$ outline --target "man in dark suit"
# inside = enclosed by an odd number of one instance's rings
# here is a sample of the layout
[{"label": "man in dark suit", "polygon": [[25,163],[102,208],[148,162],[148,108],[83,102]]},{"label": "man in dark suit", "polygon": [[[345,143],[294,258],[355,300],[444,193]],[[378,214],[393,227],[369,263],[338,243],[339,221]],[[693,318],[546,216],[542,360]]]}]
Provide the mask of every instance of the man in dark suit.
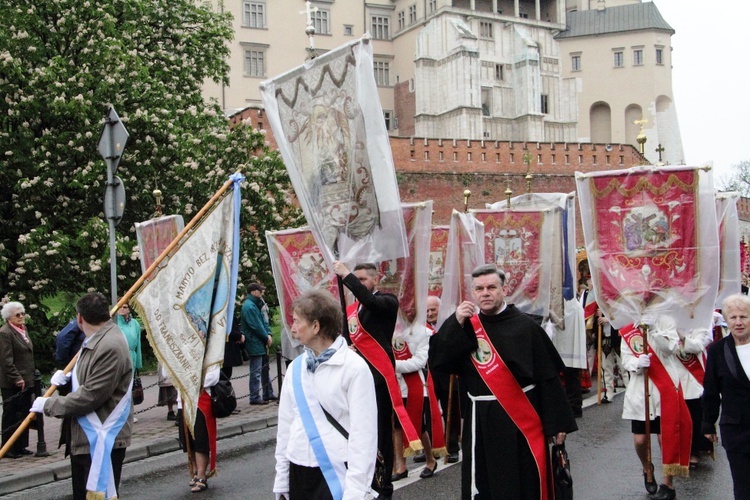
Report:
[{"label": "man in dark suit", "polygon": [[708,351],[704,382],[702,431],[707,438],[714,442],[718,441],[715,426],[721,409],[720,427],[723,447],[726,451],[733,479],[735,500],[750,500],[750,408],[750,299],[747,295],[736,294],[725,299],[722,310],[732,334],[710,344]]},{"label": "man in dark suit", "polygon": [[[25,324],[26,315],[23,304],[17,302],[9,302],[2,307],[2,317],[5,323],[0,329],[0,388],[3,402],[2,437],[3,445],[10,438],[27,415],[32,403],[32,396],[34,392],[34,383],[33,379],[35,368],[33,354],[33,345]],[[5,456],[9,458],[18,458],[34,453],[26,448],[29,443],[28,427],[18,438]]]},{"label": "man in dark suit", "polygon": [[[350,334],[354,335],[357,331],[353,324],[358,324],[367,336],[376,342],[370,345],[376,350],[384,351],[395,383],[395,360],[392,350],[392,340],[398,313],[398,299],[392,294],[378,292],[376,288],[379,281],[377,266],[368,262],[356,265],[352,273],[342,262],[335,261],[333,270],[342,280],[344,285],[352,291],[357,301],[347,309],[350,327]],[[376,478],[372,487],[378,492],[379,498],[390,499],[394,489],[391,482],[391,474],[393,466],[393,428],[392,421],[393,407],[385,375],[383,366],[376,366],[372,361],[378,357],[363,351],[362,347],[358,347],[360,353],[367,362],[373,374],[378,412],[378,449],[383,459],[384,472],[376,464]]]}]

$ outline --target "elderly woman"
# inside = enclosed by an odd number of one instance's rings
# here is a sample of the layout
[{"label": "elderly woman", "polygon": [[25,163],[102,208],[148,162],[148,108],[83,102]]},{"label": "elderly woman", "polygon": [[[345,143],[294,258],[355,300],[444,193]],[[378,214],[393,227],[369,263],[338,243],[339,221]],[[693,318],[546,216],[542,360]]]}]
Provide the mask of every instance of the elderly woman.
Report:
[{"label": "elderly woman", "polygon": [[[3,307],[1,313],[4,323],[0,330],[0,387],[3,403],[2,430],[2,440],[4,445],[18,427],[19,423],[27,416],[32,403],[34,388],[33,376],[35,369],[33,354],[33,345],[25,324],[26,316],[24,306],[18,302],[8,302]],[[4,457],[15,458],[34,453],[25,448],[29,445],[28,428],[19,437],[8,451]]]},{"label": "elderly woman", "polygon": [[738,294],[725,298],[722,311],[732,334],[709,345],[704,382],[702,430],[705,436],[713,442],[718,441],[715,426],[721,409],[721,417],[719,421],[723,446],[726,451],[733,479],[735,500],[750,500],[750,420],[750,298],[744,295]]},{"label": "elderly woman", "polygon": [[273,490],[277,499],[299,500],[310,499],[364,499],[369,494],[377,456],[377,411],[373,378],[365,361],[349,348],[339,334],[342,323],[342,311],[339,303],[327,292],[316,290],[305,293],[295,301],[291,334],[305,347],[305,351],[290,364],[282,389],[278,417],[276,456],[276,476]]}]

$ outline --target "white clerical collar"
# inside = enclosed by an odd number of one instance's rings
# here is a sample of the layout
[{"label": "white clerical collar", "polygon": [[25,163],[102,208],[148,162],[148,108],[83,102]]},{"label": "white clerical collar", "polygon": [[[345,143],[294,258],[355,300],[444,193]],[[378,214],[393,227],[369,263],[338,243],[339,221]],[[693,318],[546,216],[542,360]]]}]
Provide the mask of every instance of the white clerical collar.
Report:
[{"label": "white clerical collar", "polygon": [[506,309],[507,309],[507,302],[504,301],[500,309],[495,315],[499,315],[500,314]]}]

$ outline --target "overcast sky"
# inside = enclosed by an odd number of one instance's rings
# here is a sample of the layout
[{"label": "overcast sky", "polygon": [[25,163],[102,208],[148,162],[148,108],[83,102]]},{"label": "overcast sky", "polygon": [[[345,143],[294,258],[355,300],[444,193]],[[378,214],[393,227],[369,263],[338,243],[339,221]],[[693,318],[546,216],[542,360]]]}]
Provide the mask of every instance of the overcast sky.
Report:
[{"label": "overcast sky", "polygon": [[[673,57],[673,93],[677,110],[686,162],[691,165],[701,165],[713,160],[716,176],[720,178],[729,174],[732,166],[744,160],[750,160],[750,65],[747,60],[750,43],[750,30],[746,21],[750,15],[750,2],[743,0],[728,2],[705,2],[698,0],[653,0],[662,15],[676,32],[672,37]],[[715,177],[715,183],[718,188],[720,181]]]}]

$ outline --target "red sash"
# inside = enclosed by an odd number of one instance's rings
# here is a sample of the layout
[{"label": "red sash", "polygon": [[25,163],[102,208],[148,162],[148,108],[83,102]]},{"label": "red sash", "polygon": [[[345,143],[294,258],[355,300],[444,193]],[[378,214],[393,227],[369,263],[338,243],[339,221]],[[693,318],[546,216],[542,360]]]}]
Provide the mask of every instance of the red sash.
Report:
[{"label": "red sash", "polygon": [[[661,403],[661,423],[663,474],[673,476],[689,476],[689,462],[692,434],[692,424],[691,417],[683,396],[681,385],[675,386],[669,374],[656,353],[650,346],[648,352],[652,354],[648,374],[659,392]],[[620,329],[620,334],[634,355],[638,356],[643,354],[643,337],[640,329],[631,324]]]},{"label": "red sash", "polygon": [[210,464],[207,471],[207,477],[210,477],[215,474],[216,468],[216,444],[217,440],[216,431],[216,420],[214,416],[210,394],[205,389],[201,391],[198,401],[198,408],[205,418],[208,435],[210,455]]},{"label": "red sash", "polygon": [[548,449],[543,431],[541,419],[516,380],[494,347],[484,329],[478,316],[474,315],[471,320],[479,346],[477,350],[471,357],[472,362],[483,380],[508,415],[524,436],[535,460],[539,476],[539,484],[541,495],[541,500],[547,500],[555,496],[548,489],[548,474],[547,461]]},{"label": "red sash", "polygon": [[705,370],[699,359],[697,355],[690,353],[692,354],[685,354],[677,356],[678,358],[685,367],[693,376],[698,382],[702,387],[705,373]]},{"label": "red sash", "polygon": [[347,315],[349,332],[352,343],[364,357],[385,379],[395,414],[398,419],[405,436],[405,447],[404,456],[413,455],[415,451],[423,449],[419,435],[412,424],[403,403],[393,364],[382,346],[362,327],[358,317],[358,307],[360,303],[356,302],[347,307]]},{"label": "red sash", "polygon": [[598,308],[597,302],[593,299],[591,302],[584,306],[584,316],[585,320],[587,320],[593,316],[594,315],[595,315]]},{"label": "red sash", "polygon": [[[428,398],[430,406],[431,428],[431,442],[433,449],[433,455],[440,457],[447,454],[447,450],[445,440],[445,431],[439,403],[435,390],[434,382],[430,371],[428,369],[427,374],[427,382]],[[435,334],[436,330],[433,326],[426,324],[427,333],[431,336]]]}]

